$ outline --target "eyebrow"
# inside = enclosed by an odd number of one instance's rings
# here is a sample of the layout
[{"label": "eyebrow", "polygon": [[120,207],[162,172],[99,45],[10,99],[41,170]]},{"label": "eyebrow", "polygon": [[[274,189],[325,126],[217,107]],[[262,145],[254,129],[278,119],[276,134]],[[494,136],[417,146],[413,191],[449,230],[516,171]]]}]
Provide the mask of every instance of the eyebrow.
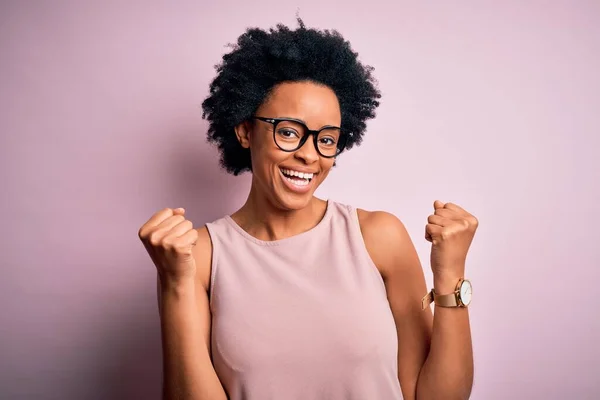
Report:
[{"label": "eyebrow", "polygon": [[[308,124],[303,120],[298,118],[292,117],[282,116],[284,117],[275,117],[275,119],[287,119],[297,121],[303,123],[308,129]],[[341,129],[341,127],[336,125],[334,125],[326,124],[315,130],[319,130],[328,127],[336,128]]]}]

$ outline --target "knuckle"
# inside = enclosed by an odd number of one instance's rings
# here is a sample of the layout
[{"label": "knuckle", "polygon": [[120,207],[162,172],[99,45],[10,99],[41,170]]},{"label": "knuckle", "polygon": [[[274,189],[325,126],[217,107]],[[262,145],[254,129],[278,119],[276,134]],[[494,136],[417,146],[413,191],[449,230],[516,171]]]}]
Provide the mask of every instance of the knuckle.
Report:
[{"label": "knuckle", "polygon": [[164,208],[155,213],[154,218],[159,220],[159,222],[166,219],[172,215],[173,215],[173,210],[169,208]]},{"label": "knuckle", "polygon": [[186,254],[191,253],[191,248],[187,242],[188,241],[178,241],[173,244],[173,250],[178,254]]},{"label": "knuckle", "polygon": [[175,249],[175,243],[173,239],[168,237],[165,237],[162,241],[162,246],[165,250],[170,251],[171,251]]},{"label": "knuckle", "polygon": [[161,245],[161,236],[159,232],[155,231],[148,236],[148,240],[151,245],[155,247],[157,247]]},{"label": "knuckle", "polygon": [[184,216],[180,215],[175,215],[171,217],[174,221],[178,224],[186,220]]}]

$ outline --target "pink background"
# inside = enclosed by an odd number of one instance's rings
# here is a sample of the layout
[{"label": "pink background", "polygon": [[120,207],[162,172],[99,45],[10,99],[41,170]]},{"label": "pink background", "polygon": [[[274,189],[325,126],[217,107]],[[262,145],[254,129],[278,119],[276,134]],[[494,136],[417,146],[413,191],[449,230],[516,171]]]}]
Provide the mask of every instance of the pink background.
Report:
[{"label": "pink background", "polygon": [[383,96],[377,119],[370,122],[364,145],[345,154],[318,194],[368,209],[382,209],[398,214],[410,231],[431,285],[428,244],[423,231],[435,199],[459,203],[482,221],[468,259],[467,270],[475,291],[471,312],[476,368],[473,399],[591,399],[600,397],[599,253],[600,45],[600,3],[559,1],[395,2],[377,0],[354,2],[312,1],[259,1],[245,2],[125,2],[4,1],[0,7],[0,174],[1,180],[0,399],[159,399],[160,383],[160,338],[155,293],[155,269],[137,238],[137,230],[158,208],[183,206],[197,225],[234,211],[244,201],[251,176],[231,177],[218,170],[216,151],[205,143],[206,124],[201,118],[200,105],[225,47],[249,26],[271,27],[278,22],[294,25],[297,7],[308,26],[337,29],[347,37],[365,62],[375,66]]}]

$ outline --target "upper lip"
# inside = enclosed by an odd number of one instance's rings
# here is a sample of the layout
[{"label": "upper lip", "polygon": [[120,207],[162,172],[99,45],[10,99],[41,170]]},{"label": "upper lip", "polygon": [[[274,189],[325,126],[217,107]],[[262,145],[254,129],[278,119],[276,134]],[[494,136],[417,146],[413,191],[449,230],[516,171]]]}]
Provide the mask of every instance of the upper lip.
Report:
[{"label": "upper lip", "polygon": [[281,166],[280,168],[282,169],[291,170],[304,173],[309,173],[316,174],[319,172],[312,171],[305,168],[295,167],[287,167]]}]

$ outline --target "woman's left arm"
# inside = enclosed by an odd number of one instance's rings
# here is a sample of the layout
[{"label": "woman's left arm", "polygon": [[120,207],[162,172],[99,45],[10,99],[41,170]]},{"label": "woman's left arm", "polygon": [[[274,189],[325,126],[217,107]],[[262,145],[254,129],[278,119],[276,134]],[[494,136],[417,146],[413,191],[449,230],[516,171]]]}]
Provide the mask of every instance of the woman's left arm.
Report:
[{"label": "woman's left arm", "polygon": [[[387,295],[397,328],[398,344],[398,377],[405,400],[440,399],[469,399],[473,382],[473,357],[468,308],[436,308],[434,317],[430,308],[421,310],[421,299],[427,291],[423,270],[414,246],[406,229],[398,218],[386,212],[370,212],[359,210],[359,219],[363,236],[368,252],[380,271],[385,283]],[[459,207],[435,201],[435,214],[429,217],[425,238],[432,242],[431,264],[434,276],[434,286],[436,293],[445,294],[453,292],[459,279],[463,277],[467,249],[473,237],[461,232],[468,224],[459,221]],[[446,207],[458,207],[453,210]],[[476,224],[477,219],[470,219]]]}]

